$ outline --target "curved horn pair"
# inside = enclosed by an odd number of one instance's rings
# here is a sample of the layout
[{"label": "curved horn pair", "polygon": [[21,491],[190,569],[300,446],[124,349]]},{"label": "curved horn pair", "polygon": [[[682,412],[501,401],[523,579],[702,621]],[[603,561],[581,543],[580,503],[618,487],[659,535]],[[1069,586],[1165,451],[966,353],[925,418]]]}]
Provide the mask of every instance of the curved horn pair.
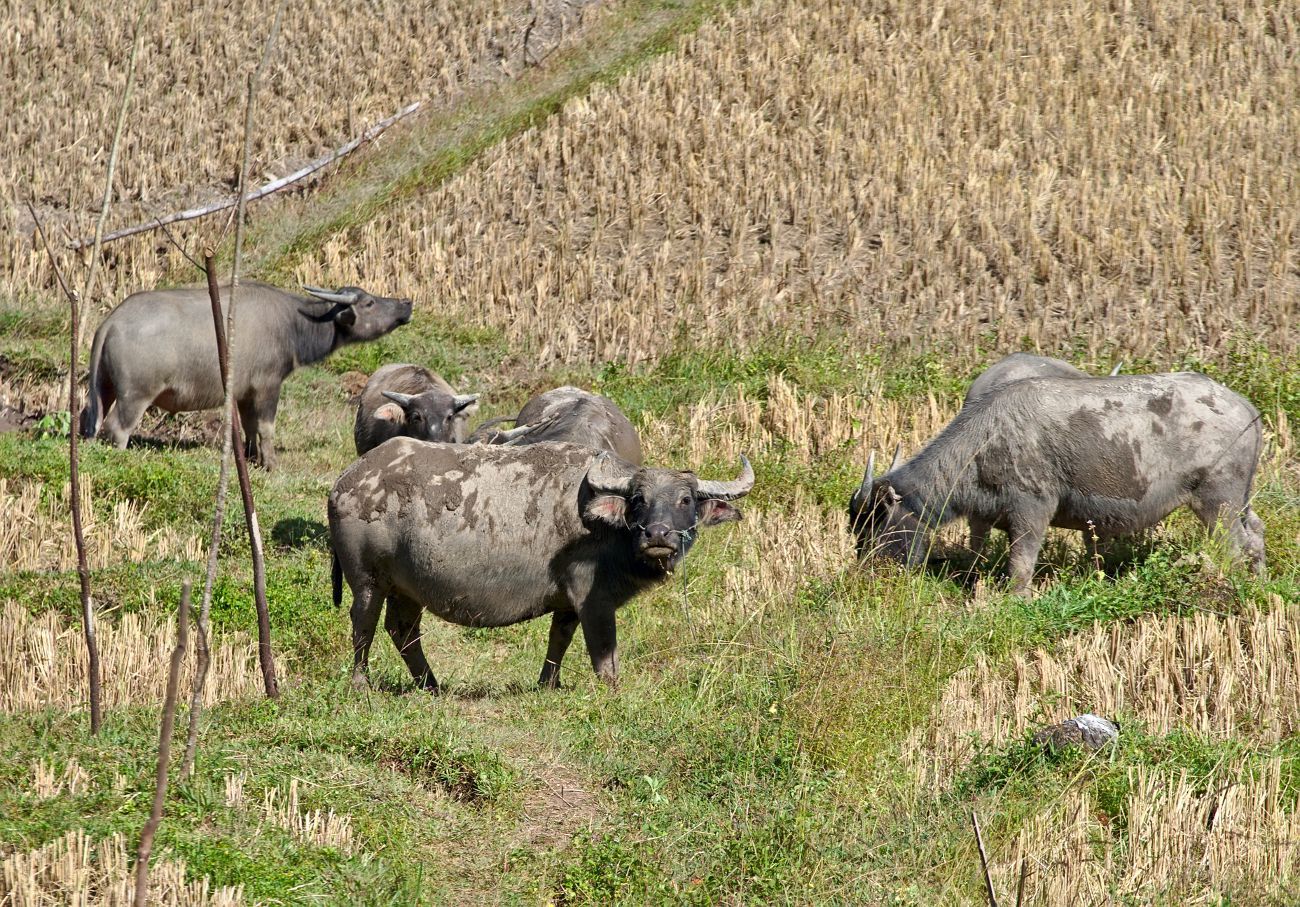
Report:
[{"label": "curved horn pair", "polygon": [[697,497],[720,500],[733,500],[743,496],[751,490],[755,483],[755,475],[749,460],[742,454],[740,459],[742,468],[741,473],[738,478],[730,481],[721,481],[699,480],[697,484]]},{"label": "curved horn pair", "polygon": [[301,285],[302,289],[312,296],[325,301],[339,304],[350,305],[354,304],[358,297],[358,292],[342,292],[332,291],[307,285]]}]

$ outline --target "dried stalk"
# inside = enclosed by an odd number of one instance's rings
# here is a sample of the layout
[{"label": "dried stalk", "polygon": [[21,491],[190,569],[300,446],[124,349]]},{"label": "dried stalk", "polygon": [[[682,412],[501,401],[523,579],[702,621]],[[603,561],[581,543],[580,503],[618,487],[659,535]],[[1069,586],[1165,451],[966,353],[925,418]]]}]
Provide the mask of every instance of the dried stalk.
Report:
[{"label": "dried stalk", "polygon": [[[360,135],[341,146],[317,158],[292,173],[266,183],[242,198],[244,202],[255,201],[298,183],[355,151],[363,145],[373,140],[393,125],[420,109],[425,102],[416,100],[393,115],[371,126]],[[235,197],[178,212],[140,224],[117,230],[104,236],[102,242],[107,243],[177,223],[196,219],[236,207],[242,199]],[[94,238],[83,238],[71,244],[72,249],[81,249],[91,244]]]},{"label": "dried stalk", "polygon": [[1022,907],[1028,870],[1028,866],[1027,857],[1022,857],[1016,895],[1016,907]]},{"label": "dried stalk", "polygon": [[34,207],[29,200],[28,206],[53,268],[58,284],[70,303],[69,410],[69,438],[70,504],[82,609],[82,622],[87,651],[88,676],[91,734],[97,734],[102,721],[101,669],[98,643],[96,638],[93,601],[91,597],[89,572],[80,502],[78,441],[79,437],[77,388],[78,341],[80,321],[80,307],[78,297],[65,280]]},{"label": "dried stalk", "polygon": [[[285,0],[280,1],[257,70],[249,77],[239,192],[239,203],[236,218],[229,305],[226,315],[226,337],[227,357],[234,355],[236,295],[239,282],[249,167],[250,163],[257,87],[271,57],[285,7]],[[265,692],[268,698],[278,698],[279,692],[270,634],[269,608],[265,593],[265,581],[260,532],[252,497],[243,444],[235,443],[235,459],[252,552],[259,644],[259,659],[264,681]],[[226,409],[232,405],[232,381],[226,381]],[[232,418],[232,436],[237,430],[238,420]]]},{"label": "dried stalk", "polygon": [[980,827],[976,811],[972,809],[971,818],[973,826],[989,903],[990,907],[998,907],[998,904],[990,872]]},{"label": "dried stalk", "polygon": [[196,753],[199,721],[202,713],[202,697],[210,665],[210,650],[208,637],[209,615],[218,561],[219,547],[225,515],[235,420],[229,382],[227,378],[228,362],[213,251],[207,248],[204,254],[204,264],[216,338],[219,368],[225,392],[225,405],[223,409],[221,434],[223,442],[204,588],[197,623],[197,652],[196,671],[192,684],[187,741],[181,772],[181,778],[188,778],[192,772]]},{"label": "dried stalk", "polygon": [[172,652],[160,730],[156,784],[151,814],[141,832],[137,853],[134,906],[141,907],[147,903],[149,862],[155,835],[161,820],[168,782],[171,743],[178,698],[181,667],[187,647],[191,584],[187,579],[183,584],[178,612],[176,644]]}]

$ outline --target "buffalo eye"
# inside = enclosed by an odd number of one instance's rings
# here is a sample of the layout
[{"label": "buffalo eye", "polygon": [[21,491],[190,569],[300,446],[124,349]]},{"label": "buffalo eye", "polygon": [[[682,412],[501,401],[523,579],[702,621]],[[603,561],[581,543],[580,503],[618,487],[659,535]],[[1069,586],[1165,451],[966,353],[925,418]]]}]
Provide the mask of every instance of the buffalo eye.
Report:
[{"label": "buffalo eye", "polygon": [[422,414],[418,412],[411,413],[411,418],[413,422],[420,422],[424,420]]},{"label": "buffalo eye", "polygon": [[369,299],[365,301],[364,306],[365,308],[369,308],[373,307],[375,303],[373,299]]},{"label": "buffalo eye", "polygon": [[683,495],[679,500],[677,506],[680,508],[684,508],[690,505],[692,501],[692,497],[689,495]]}]

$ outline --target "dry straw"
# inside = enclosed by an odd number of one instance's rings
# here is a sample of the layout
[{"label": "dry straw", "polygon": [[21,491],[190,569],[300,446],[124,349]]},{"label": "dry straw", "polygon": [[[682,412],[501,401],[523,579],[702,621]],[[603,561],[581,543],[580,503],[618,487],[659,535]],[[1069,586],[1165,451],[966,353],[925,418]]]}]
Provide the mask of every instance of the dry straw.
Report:
[{"label": "dry straw", "polygon": [[[84,700],[80,692],[85,673],[85,650],[76,627],[69,626],[53,611],[35,616],[11,601],[0,608],[0,714],[51,708],[68,709],[80,707]],[[98,628],[105,679],[105,708],[126,705],[156,705],[162,701],[170,653],[175,640],[174,623],[129,612],[114,621],[104,620]],[[255,696],[261,691],[255,644],[243,634],[235,634],[212,647],[212,663],[205,703]]]},{"label": "dry straw", "polygon": [[1215,738],[1274,743],[1295,734],[1300,726],[1300,647],[1289,629],[1300,616],[1300,605],[1278,602],[1273,609],[1226,616],[1201,611],[1186,617],[1145,617],[1130,623],[1095,626],[1067,640],[1055,650],[1040,649],[1012,654],[1009,666],[1000,669],[982,656],[950,681],[932,722],[910,742],[910,754],[922,784],[942,783],[967,762],[979,746],[998,746],[1025,734],[1030,728],[1088,712],[1111,716],[1130,716],[1152,733],[1184,729]]},{"label": "dry straw", "polygon": [[1128,772],[1127,831],[1122,838],[1110,828],[1104,813],[1086,790],[1073,790],[1026,822],[1018,835],[993,858],[995,883],[1001,891],[1013,890],[1022,857],[1030,867],[1025,903],[1052,905],[1100,904],[1120,902],[1218,904],[1226,897],[1251,903],[1276,902],[1281,886],[1300,869],[1300,816],[1293,796],[1283,792],[1283,759],[1270,759],[1251,772],[1242,765],[1226,766],[1221,776],[1206,785],[1181,774],[1172,775],[1143,765]]},{"label": "dry straw", "polygon": [[[75,831],[33,851],[9,853],[0,864],[0,907],[51,907],[74,904],[80,907],[126,907],[134,901],[134,882],[129,866],[128,852],[124,836],[119,834],[98,842],[92,841],[82,831]],[[242,887],[213,886],[207,878],[187,882],[183,860],[155,862],[150,878],[149,903],[166,907],[236,907],[244,902]]]},{"label": "dry straw", "polygon": [[[21,571],[64,571],[76,567],[76,554],[72,544],[69,515],[69,486],[65,483],[59,496],[52,495],[43,483],[31,481],[11,481],[0,477],[0,572]],[[94,496],[92,479],[84,477],[80,487],[81,504],[90,568],[100,568],[123,562],[168,558],[196,561],[201,557],[201,542],[197,537],[187,536],[170,529],[147,529],[146,505],[128,501],[107,502]]]},{"label": "dry straw", "polygon": [[[269,788],[264,792],[260,808],[264,820],[287,831],[300,842],[319,847],[332,847],[345,852],[352,850],[353,834],[350,816],[336,814],[332,809],[303,809],[300,801],[299,779],[293,777],[286,788]],[[245,788],[247,773],[228,774],[225,780],[225,801],[228,808],[240,808],[246,804]]]},{"label": "dry straw", "polygon": [[1300,73],[1290,53],[1300,30],[1295,5],[1235,4],[1231,15],[1194,0],[1112,6],[1053,0],[980,0],[954,5],[759,0],[680,40],[679,52],[576,100],[543,125],[497,147],[456,179],[328,243],[299,269],[303,281],[385,279],[452,317],[489,321],[541,362],[648,361],[672,347],[681,327],[702,343],[743,348],[781,328],[803,337],[827,328],[845,331],[845,342],[871,346],[891,342],[935,344],[956,360],[1029,344],[1218,354],[1243,328],[1280,351],[1297,346],[1299,191],[1293,168],[1300,151]]}]

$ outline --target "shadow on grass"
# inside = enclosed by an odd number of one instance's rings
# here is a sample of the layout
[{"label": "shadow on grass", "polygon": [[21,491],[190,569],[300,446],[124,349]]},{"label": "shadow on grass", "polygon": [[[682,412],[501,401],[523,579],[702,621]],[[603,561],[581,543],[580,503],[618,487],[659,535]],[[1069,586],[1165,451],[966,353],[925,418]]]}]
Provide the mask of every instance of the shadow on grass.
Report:
[{"label": "shadow on grass", "polygon": [[329,535],[327,526],[319,520],[312,520],[299,517],[291,517],[278,520],[272,528],[271,537],[274,544],[281,549],[315,548],[324,551],[329,551]]}]

